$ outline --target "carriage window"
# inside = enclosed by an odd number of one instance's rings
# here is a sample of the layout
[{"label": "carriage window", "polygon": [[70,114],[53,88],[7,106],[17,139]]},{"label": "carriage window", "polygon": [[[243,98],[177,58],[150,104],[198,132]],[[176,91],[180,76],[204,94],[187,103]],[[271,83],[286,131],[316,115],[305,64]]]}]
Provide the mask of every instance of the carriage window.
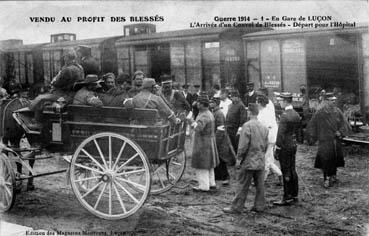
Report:
[{"label": "carriage window", "polygon": [[205,42],[205,48],[219,48],[219,42]]},{"label": "carriage window", "polygon": [[130,31],[129,28],[125,28],[125,36],[129,36],[130,35]]}]

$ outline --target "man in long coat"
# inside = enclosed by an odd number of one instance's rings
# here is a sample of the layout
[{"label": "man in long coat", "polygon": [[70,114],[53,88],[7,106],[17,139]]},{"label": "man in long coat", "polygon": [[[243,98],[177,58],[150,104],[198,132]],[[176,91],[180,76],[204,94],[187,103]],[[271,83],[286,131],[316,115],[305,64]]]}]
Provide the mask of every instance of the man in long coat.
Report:
[{"label": "man in long coat", "polygon": [[254,89],[254,83],[252,82],[248,82],[246,86],[247,92],[244,96],[244,104],[247,108],[248,107],[250,103],[256,103],[257,94],[256,93]]},{"label": "man in long coat", "polygon": [[194,122],[192,118],[189,118],[189,122],[195,131],[193,145],[192,166],[196,171],[196,176],[198,183],[198,187],[192,188],[196,191],[208,191],[212,188],[216,188],[214,169],[219,163],[219,159],[217,150],[216,145],[216,141],[214,132],[215,128],[214,116],[209,109],[209,99],[207,95],[201,94],[197,100],[197,104],[199,111],[199,113]]},{"label": "man in long coat", "polygon": [[340,141],[341,137],[347,134],[348,130],[343,113],[328,99],[322,102],[321,108],[314,114],[308,125],[308,132],[312,143],[318,140],[318,150],[314,166],[317,168],[322,169],[324,177],[324,187],[331,187],[337,180],[336,175],[338,167],[344,167],[344,159]]}]

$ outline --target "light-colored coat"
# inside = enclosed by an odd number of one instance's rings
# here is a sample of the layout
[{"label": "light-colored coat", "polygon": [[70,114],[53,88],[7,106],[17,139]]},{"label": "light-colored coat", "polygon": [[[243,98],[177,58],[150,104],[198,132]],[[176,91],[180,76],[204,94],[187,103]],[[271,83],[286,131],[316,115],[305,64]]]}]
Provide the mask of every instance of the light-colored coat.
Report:
[{"label": "light-colored coat", "polygon": [[215,127],[215,120],[213,114],[208,110],[200,111],[196,119],[195,127],[194,129],[195,133],[193,143],[192,167],[196,169],[211,169],[216,167],[219,163],[218,151],[217,151],[215,135],[214,133]]}]

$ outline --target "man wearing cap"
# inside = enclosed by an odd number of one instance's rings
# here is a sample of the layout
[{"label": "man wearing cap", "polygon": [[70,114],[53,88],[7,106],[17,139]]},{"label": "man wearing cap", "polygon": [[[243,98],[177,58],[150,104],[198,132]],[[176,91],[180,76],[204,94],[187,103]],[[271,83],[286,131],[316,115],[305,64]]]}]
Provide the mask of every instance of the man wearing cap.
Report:
[{"label": "man wearing cap", "polygon": [[333,103],[336,97],[329,97],[329,94],[324,94],[323,103],[321,106],[313,116],[308,125],[307,129],[310,139],[309,143],[313,143],[318,140],[318,150],[315,161],[314,167],[323,170],[324,181],[323,185],[325,188],[332,187],[337,181],[337,167],[344,167],[344,158],[341,145],[341,138],[349,133],[349,127],[346,123],[343,113]]},{"label": "man wearing cap", "polygon": [[125,90],[121,88],[116,85],[115,75],[111,72],[104,75],[103,74],[104,86],[104,91],[101,93],[99,93],[99,97],[100,97],[104,105],[104,106],[117,107],[121,107],[123,101],[127,98],[128,98],[128,94]]},{"label": "man wearing cap", "polygon": [[200,89],[201,86],[198,84],[196,84],[192,87],[194,87],[194,90],[192,94],[193,96],[193,103],[189,105],[192,105],[193,115],[193,116],[195,120],[197,116],[199,112],[199,111],[196,104],[197,99],[200,94],[201,90]]},{"label": "man wearing cap", "polygon": [[97,75],[87,75],[84,81],[75,84],[76,89],[82,86],[83,86],[75,95],[73,100],[73,104],[78,105],[87,105],[91,106],[100,107],[104,105],[97,95],[97,90],[102,88],[100,84],[102,81],[99,80]]},{"label": "man wearing cap", "polygon": [[283,177],[283,185],[284,193],[283,197],[281,201],[274,202],[275,205],[288,205],[294,202],[298,201],[298,178],[295,167],[295,156],[297,149],[297,139],[299,134],[299,130],[301,125],[301,118],[297,112],[293,109],[292,102],[292,93],[281,93],[280,96],[281,99],[280,104],[284,111],[281,116],[279,125],[278,130],[275,149],[275,158],[279,160]]},{"label": "man wearing cap", "polygon": [[185,114],[191,110],[190,106],[186,100],[180,92],[173,90],[172,85],[172,80],[167,80],[162,82],[162,95],[168,105],[177,115],[181,114]]},{"label": "man wearing cap", "polygon": [[238,150],[238,146],[237,133],[238,131],[246,121],[247,119],[247,112],[245,107],[243,103],[240,99],[239,93],[238,90],[232,90],[230,93],[230,98],[231,96],[232,103],[229,108],[228,111],[226,118],[226,130],[232,144],[233,148],[235,152]]},{"label": "man wearing cap", "polygon": [[175,115],[174,113],[160,96],[158,96],[153,93],[156,83],[154,79],[150,78],[143,79],[142,88],[140,92],[132,98],[128,99],[124,101],[124,106],[128,108],[135,108],[158,109],[159,114],[163,119],[171,121],[175,123],[179,123],[180,121]]},{"label": "man wearing cap", "polygon": [[254,89],[254,83],[252,82],[250,82],[246,84],[246,88],[247,92],[244,97],[244,103],[247,108],[250,103],[256,103],[257,94],[256,93]]},{"label": "man wearing cap", "polygon": [[96,74],[97,76],[100,72],[99,67],[99,65],[97,61],[91,54],[91,47],[83,45],[79,45],[76,50],[77,52],[78,58],[80,63],[83,68],[86,75],[92,74]]},{"label": "man wearing cap", "polygon": [[215,128],[215,120],[213,115],[209,109],[209,99],[206,93],[199,95],[196,103],[199,109],[199,113],[194,122],[193,117],[188,117],[188,121],[195,131],[193,145],[192,166],[195,170],[198,183],[198,186],[193,188],[195,192],[196,191],[204,191],[206,192],[216,187],[214,169],[219,163],[219,159],[216,145],[216,141],[214,132]]},{"label": "man wearing cap", "polygon": [[133,97],[138,94],[141,90],[142,82],[143,84],[143,79],[145,78],[145,74],[141,71],[136,71],[133,76],[132,81],[132,88],[128,91],[129,97]]},{"label": "man wearing cap", "polygon": [[75,93],[73,87],[75,83],[83,81],[84,77],[84,71],[82,67],[76,62],[76,53],[73,49],[69,49],[64,52],[64,58],[65,64],[59,72],[53,79],[51,82],[52,88],[51,93],[43,94],[36,97],[30,104],[29,108],[35,112],[35,122],[29,126],[30,128],[35,127],[33,128],[38,129],[42,126],[40,124],[42,111],[44,102],[54,102],[61,97],[64,97],[67,103],[71,102]]},{"label": "man wearing cap", "polygon": [[243,125],[240,135],[239,149],[238,147],[236,166],[239,170],[238,182],[239,181],[235,198],[233,199],[231,207],[225,208],[222,210],[226,213],[234,213],[238,214],[241,213],[247,198],[248,192],[252,179],[254,180],[256,191],[254,205],[251,210],[256,212],[263,211],[265,207],[264,181],[265,155],[268,143],[268,129],[257,120],[258,109],[256,104],[252,103],[249,107],[249,112],[250,120]]}]

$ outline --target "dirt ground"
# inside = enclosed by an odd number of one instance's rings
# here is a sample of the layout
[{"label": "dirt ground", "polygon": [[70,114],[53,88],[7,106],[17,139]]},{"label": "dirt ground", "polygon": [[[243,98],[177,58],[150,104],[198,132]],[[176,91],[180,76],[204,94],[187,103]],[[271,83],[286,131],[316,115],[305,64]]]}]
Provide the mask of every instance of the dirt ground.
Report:
[{"label": "dirt ground", "polygon": [[[276,185],[277,180],[274,175],[269,176],[266,185],[266,197],[268,204],[268,209],[262,213],[254,213],[249,211],[253,203],[255,190],[251,189],[243,214],[239,215],[228,215],[223,213],[221,209],[228,206],[235,194],[235,170],[231,167],[232,182],[230,186],[224,187],[218,183],[218,190],[211,193],[196,193],[191,190],[194,176],[189,159],[184,175],[176,187],[168,192],[158,196],[150,196],[142,208],[134,215],[125,220],[109,221],[100,219],[92,215],[80,206],[65,178],[65,174],[61,174],[39,178],[35,180],[36,190],[28,192],[24,191],[17,196],[16,203],[12,210],[2,216],[5,221],[32,227],[32,228],[66,232],[79,232],[88,231],[92,235],[369,235],[369,165],[368,150],[356,147],[345,148],[346,156],[346,167],[338,170],[339,186],[328,189],[322,187],[322,173],[313,167],[316,146],[301,145],[298,150],[297,157],[297,169],[300,179],[300,200],[296,205],[281,207],[272,206],[272,201],[281,199],[282,187]],[[39,169],[60,167],[62,160],[52,163],[40,162],[35,165]],[[186,142],[187,152],[190,153],[190,145]]]}]

